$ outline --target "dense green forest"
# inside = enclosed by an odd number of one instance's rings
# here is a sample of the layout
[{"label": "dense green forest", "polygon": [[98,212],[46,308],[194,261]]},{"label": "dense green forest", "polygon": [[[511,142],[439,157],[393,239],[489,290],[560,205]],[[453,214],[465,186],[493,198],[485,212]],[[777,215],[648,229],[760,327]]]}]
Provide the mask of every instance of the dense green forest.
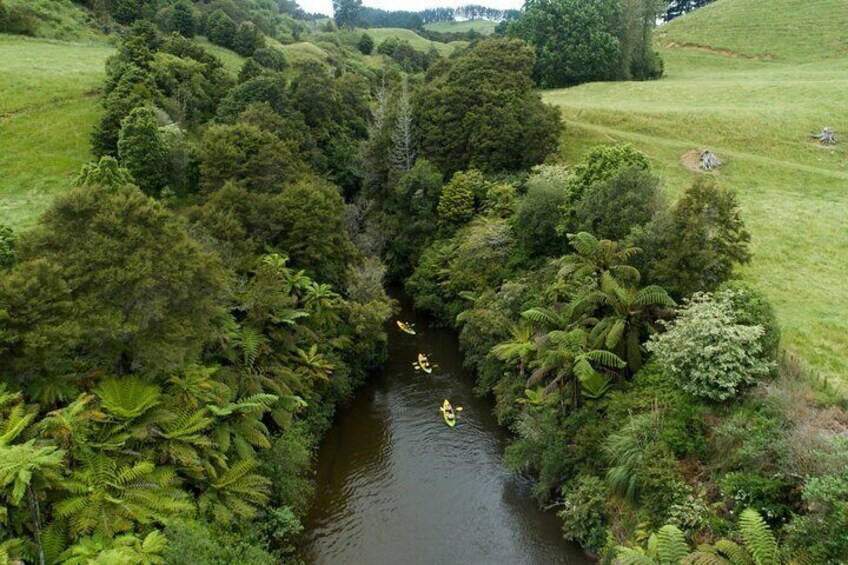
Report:
[{"label": "dense green forest", "polygon": [[[736,195],[714,175],[700,174],[671,202],[647,156],[628,144],[598,145],[574,168],[561,163],[560,144],[569,140],[558,109],[543,103],[538,88],[594,81],[660,79],[664,69],[650,36],[667,3],[650,0],[528,0],[522,13],[491,38],[474,40],[446,56],[392,37],[378,44],[357,28],[358,2],[339,1],[336,21],[317,26],[295,3],[286,0],[79,1],[94,26],[116,43],[100,93],[102,110],[91,134],[93,157],[29,230],[0,229],[0,562],[144,564],[298,563],[297,542],[311,497],[314,450],[340,404],[383,362],[393,304],[384,287],[395,282],[440,324],[454,328],[480,394],[492,397],[498,421],[515,435],[504,457],[512,471],[533,475],[538,504],[557,510],[564,538],[578,542],[604,563],[834,563],[848,560],[848,440],[843,402],[829,390],[810,387],[799,364],[781,352],[778,320],[766,296],[737,276],[755,251]],[[44,16],[39,9],[0,4],[0,32],[34,35]],[[211,46],[241,56],[238,73],[230,72]],[[305,43],[321,50],[323,60],[282,48]]]}]

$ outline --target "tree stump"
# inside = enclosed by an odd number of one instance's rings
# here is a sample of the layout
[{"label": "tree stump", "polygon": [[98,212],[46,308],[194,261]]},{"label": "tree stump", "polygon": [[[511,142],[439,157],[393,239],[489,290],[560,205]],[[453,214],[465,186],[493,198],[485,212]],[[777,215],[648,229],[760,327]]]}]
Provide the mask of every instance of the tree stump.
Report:
[{"label": "tree stump", "polygon": [[821,133],[812,135],[812,138],[817,139],[821,145],[831,145],[836,144],[836,135],[833,129],[829,127],[824,127]]},{"label": "tree stump", "polygon": [[711,151],[702,151],[700,155],[700,168],[704,170],[712,170],[722,165],[724,163],[718,159]]}]

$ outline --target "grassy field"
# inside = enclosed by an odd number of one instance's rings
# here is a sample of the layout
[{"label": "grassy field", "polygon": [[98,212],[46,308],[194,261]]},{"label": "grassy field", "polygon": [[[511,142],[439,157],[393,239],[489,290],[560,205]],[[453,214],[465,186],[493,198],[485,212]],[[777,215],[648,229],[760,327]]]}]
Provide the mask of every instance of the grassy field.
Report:
[{"label": "grassy field", "polygon": [[374,40],[377,46],[387,39],[393,37],[402,40],[408,41],[415,50],[425,51],[433,47],[444,57],[449,56],[456,48],[467,45],[467,42],[459,41],[448,43],[433,42],[419,35],[412,30],[400,28],[372,28],[365,30]]},{"label": "grassy field", "polygon": [[[652,158],[672,199],[699,174],[683,164],[684,153],[709,148],[728,163],[716,174],[718,182],[737,191],[753,238],[754,261],[742,272],[774,300],[784,331],[784,346],[800,355],[814,370],[848,386],[848,218],[848,145],[822,148],[810,141],[809,134],[827,125],[848,134],[848,53],[845,44],[848,3],[843,0],[821,0],[813,7],[799,0],[721,0],[665,26],[657,36],[668,72],[663,80],[643,83],[598,83],[545,93],[545,100],[562,107],[567,126],[563,151],[567,162],[576,162],[594,143],[631,142]],[[827,39],[819,36],[819,25],[833,33]]]},{"label": "grassy field", "polygon": [[481,34],[486,35],[493,33],[498,23],[491,21],[490,20],[471,20],[451,22],[435,22],[424,25],[427,30],[446,33],[453,32],[465,32],[473,30]]},{"label": "grassy field", "polygon": [[2,222],[14,228],[32,225],[53,196],[68,186],[84,163],[90,159],[89,148],[90,132],[100,113],[98,93],[103,81],[105,60],[112,51],[110,47],[103,45],[62,43],[43,39],[30,39],[14,36],[0,35],[0,217]]}]

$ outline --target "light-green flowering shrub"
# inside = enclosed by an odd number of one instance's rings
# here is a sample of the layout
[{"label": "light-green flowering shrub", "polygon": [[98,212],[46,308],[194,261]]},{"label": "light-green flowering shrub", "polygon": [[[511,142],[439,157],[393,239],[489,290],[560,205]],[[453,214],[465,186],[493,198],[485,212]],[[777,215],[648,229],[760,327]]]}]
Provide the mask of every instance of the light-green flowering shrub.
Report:
[{"label": "light-green flowering shrub", "polygon": [[769,374],[772,365],[763,350],[762,337],[765,329],[759,325],[743,325],[738,323],[730,300],[716,299],[710,294],[696,293],[679,311],[676,320],[666,324],[667,332],[652,337],[646,346],[656,357],[657,362],[664,372],[674,379],[682,389],[694,395],[717,401],[723,401],[735,397],[744,386],[751,385]]}]

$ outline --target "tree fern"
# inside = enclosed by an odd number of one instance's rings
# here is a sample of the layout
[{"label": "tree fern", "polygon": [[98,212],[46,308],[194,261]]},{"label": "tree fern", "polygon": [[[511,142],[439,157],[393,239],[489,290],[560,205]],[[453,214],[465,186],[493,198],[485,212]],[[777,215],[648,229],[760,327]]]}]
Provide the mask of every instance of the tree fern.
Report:
[{"label": "tree fern", "polygon": [[231,466],[223,468],[219,474],[207,484],[207,489],[198,497],[198,502],[201,512],[211,517],[216,521],[227,526],[238,519],[252,519],[257,515],[259,506],[263,505],[269,500],[268,492],[270,488],[270,481],[263,476],[253,472],[258,464],[255,460],[240,460]]},{"label": "tree fern", "polygon": [[116,417],[126,420],[132,420],[140,416],[158,404],[160,400],[161,391],[157,385],[146,382],[136,377],[129,376],[120,378],[111,378],[103,380],[96,389],[96,393],[106,411]]},{"label": "tree fern", "polygon": [[749,508],[743,511],[740,516],[740,533],[756,565],[777,565],[779,561],[779,554],[777,542],[769,527],[757,511]]}]

